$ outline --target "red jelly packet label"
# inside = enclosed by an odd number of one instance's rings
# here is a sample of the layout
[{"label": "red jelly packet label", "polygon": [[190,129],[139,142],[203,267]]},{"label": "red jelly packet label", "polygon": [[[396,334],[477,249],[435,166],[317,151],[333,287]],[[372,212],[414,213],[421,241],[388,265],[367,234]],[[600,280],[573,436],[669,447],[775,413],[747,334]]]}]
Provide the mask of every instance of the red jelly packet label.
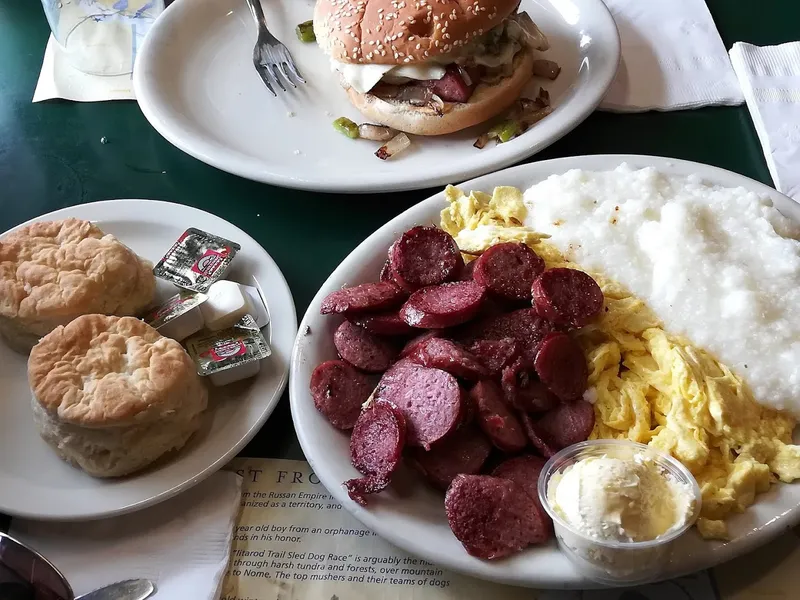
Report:
[{"label": "red jelly packet label", "polygon": [[[203,332],[190,337],[185,343],[188,353],[195,363],[199,374],[205,376],[265,358],[271,355],[271,351],[261,331],[257,328],[240,327],[241,322],[235,326],[228,329],[213,333]],[[249,315],[242,319],[245,325],[255,324]],[[245,321],[249,317],[251,321]]]},{"label": "red jelly packet label", "polygon": [[158,263],[153,270],[155,276],[169,281],[182,288],[199,292],[206,292],[214,282],[222,278],[240,248],[240,244],[195,228],[188,228]]},{"label": "red jelly packet label", "polygon": [[143,320],[153,328],[158,329],[206,301],[207,297],[205,294],[182,290],[146,315]]}]

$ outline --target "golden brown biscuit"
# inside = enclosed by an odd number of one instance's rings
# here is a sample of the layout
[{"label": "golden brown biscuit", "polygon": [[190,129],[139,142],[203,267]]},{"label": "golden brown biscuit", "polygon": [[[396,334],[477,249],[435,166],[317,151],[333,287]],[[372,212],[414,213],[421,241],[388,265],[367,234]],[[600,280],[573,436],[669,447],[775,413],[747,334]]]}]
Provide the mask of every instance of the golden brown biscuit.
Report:
[{"label": "golden brown biscuit", "polygon": [[152,264],[138,256],[113,236],[105,234],[95,225],[87,221],[70,218],[59,221],[34,223],[9,234],[0,240],[0,333],[15,350],[25,353],[42,337],[59,325],[66,324],[76,317],[85,314],[136,315],[152,302],[155,290],[155,279],[152,273]]},{"label": "golden brown biscuit", "polygon": [[53,330],[32,349],[28,362],[28,376],[33,395],[34,418],[41,435],[64,459],[96,477],[113,477],[129,474],[148,465],[170,450],[181,448],[200,425],[200,416],[207,406],[207,390],[190,357],[178,342],[162,336],[150,326],[135,318],[97,315],[85,315]]}]

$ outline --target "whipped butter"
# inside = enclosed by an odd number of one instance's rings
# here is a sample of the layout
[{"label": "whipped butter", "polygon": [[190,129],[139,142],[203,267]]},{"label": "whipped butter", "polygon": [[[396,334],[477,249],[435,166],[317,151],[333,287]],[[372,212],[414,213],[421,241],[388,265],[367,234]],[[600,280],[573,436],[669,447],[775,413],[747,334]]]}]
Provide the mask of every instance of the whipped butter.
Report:
[{"label": "whipped butter", "polygon": [[639,542],[653,540],[683,526],[693,514],[694,498],[691,488],[685,482],[679,482],[663,470],[653,459],[642,454],[635,454],[629,459],[601,456],[588,457],[575,463],[551,479],[548,492],[551,506],[569,525],[591,538],[604,541],[623,542]]},{"label": "whipped butter", "polygon": [[701,493],[696,481],[688,469],[669,455],[628,440],[594,440],[579,443],[564,449],[550,459],[541,474],[539,484],[539,496],[546,511],[553,520],[555,534],[559,547],[587,578],[609,584],[635,584],[653,580],[669,569],[670,559],[676,543],[695,521],[701,507]]}]

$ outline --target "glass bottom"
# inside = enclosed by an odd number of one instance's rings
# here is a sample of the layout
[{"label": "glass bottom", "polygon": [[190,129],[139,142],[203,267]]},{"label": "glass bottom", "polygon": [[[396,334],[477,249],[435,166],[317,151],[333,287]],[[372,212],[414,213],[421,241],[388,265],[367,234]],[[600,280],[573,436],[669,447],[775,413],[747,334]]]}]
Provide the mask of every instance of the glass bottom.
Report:
[{"label": "glass bottom", "polygon": [[99,22],[89,19],[75,26],[65,37],[60,46],[63,54],[71,66],[87,74],[103,76],[114,76],[132,73],[135,56],[135,35],[127,25],[119,21]]}]

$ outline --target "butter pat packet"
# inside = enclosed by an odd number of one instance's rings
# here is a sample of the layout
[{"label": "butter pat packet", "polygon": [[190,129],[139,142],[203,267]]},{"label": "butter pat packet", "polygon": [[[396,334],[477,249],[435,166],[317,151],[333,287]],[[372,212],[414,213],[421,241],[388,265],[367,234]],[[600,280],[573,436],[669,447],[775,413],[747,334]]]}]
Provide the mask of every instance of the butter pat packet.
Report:
[{"label": "butter pat packet", "polygon": [[207,300],[207,296],[201,293],[182,290],[146,315],[143,320],[166,337],[180,341],[202,329],[204,322],[199,307]]},{"label": "butter pat packet", "polygon": [[[186,349],[196,365],[198,374],[202,376],[211,376],[226,371],[237,369],[243,375],[234,378],[231,372],[224,379],[228,383],[254,375],[259,370],[253,368],[253,364],[271,355],[271,351],[263,335],[250,315],[246,315],[233,327],[213,333],[204,332],[194,335],[186,341]],[[215,385],[224,385],[224,383],[215,383]]]},{"label": "butter pat packet", "polygon": [[200,310],[205,321],[206,328],[211,331],[218,331],[235,325],[244,315],[251,315],[260,329],[268,323],[267,311],[264,303],[257,289],[228,280],[221,280],[216,282],[208,289],[208,301],[201,306]]},{"label": "butter pat packet", "polygon": [[197,292],[207,292],[211,285],[222,277],[241,248],[240,244],[195,228],[190,228],[185,231],[152,270],[155,276],[173,283],[179,287]]}]

